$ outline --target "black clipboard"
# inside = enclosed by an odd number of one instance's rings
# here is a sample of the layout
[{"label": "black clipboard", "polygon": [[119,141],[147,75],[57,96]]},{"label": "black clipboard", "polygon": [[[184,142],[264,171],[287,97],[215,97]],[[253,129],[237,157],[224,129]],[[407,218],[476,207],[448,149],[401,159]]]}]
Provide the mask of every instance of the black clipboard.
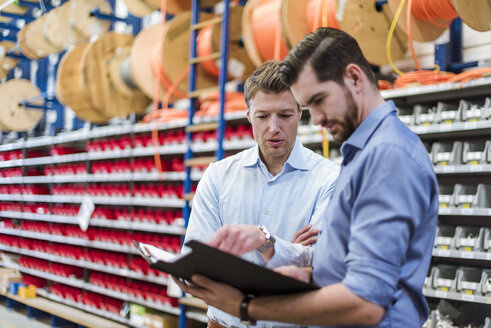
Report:
[{"label": "black clipboard", "polygon": [[288,294],[313,290],[320,288],[313,284],[305,283],[278,273],[271,270],[230,254],[209,246],[198,241],[193,240],[185,244],[193,250],[187,254],[175,255],[158,249],[151,245],[137,242],[134,242],[141,254],[148,262],[152,268],[165,272],[177,277],[190,281],[193,274],[200,274],[216,281],[221,282],[236,287],[245,294],[258,296],[263,295],[273,295]]}]

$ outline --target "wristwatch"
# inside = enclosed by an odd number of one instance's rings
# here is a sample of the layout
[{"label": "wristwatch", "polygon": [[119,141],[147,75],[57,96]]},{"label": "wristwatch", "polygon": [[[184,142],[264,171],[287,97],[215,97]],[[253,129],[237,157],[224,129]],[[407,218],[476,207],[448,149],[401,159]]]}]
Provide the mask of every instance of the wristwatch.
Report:
[{"label": "wristwatch", "polygon": [[248,295],[246,295],[243,299],[240,305],[240,319],[241,323],[242,323],[249,326],[252,325],[252,326],[256,325],[257,322],[249,317],[248,310],[249,304],[253,297],[254,296]]},{"label": "wristwatch", "polygon": [[257,248],[257,251],[262,252],[266,251],[268,249],[273,246],[275,242],[275,238],[271,235],[268,229],[264,226],[258,226],[259,229],[264,233],[266,240],[266,241],[264,244]]}]

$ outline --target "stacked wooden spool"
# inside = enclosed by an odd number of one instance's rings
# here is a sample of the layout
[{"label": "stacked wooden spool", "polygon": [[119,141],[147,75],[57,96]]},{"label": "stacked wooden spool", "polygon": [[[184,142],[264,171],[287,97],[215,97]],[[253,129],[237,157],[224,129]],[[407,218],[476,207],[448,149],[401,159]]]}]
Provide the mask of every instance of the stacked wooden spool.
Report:
[{"label": "stacked wooden spool", "polygon": [[[43,116],[43,110],[26,108],[22,102],[31,98],[37,97],[41,94],[40,90],[29,81],[24,79],[13,79],[1,84],[0,85],[0,102],[3,106],[0,106],[0,131],[5,132],[15,131],[18,132],[23,132],[34,128],[39,122]],[[34,101],[30,104],[41,105],[42,101]]]},{"label": "stacked wooden spool", "polygon": [[[256,66],[270,59],[276,58],[281,59],[285,57],[289,49],[294,46],[306,35],[316,29],[309,25],[309,16],[322,15],[322,12],[317,9],[323,6],[322,2],[330,2],[333,17],[335,17],[337,26],[354,37],[358,42],[365,56],[370,63],[376,65],[382,65],[388,63],[385,53],[385,45],[389,28],[394,14],[385,6],[381,12],[377,11],[374,2],[370,0],[310,0],[306,1],[290,0],[250,0],[246,4],[242,21],[244,42],[248,53]],[[407,49],[407,37],[397,28],[395,35],[395,39],[391,47],[392,58],[397,59],[402,57]],[[318,21],[323,22],[323,18],[319,16]],[[278,43],[275,55],[275,42]],[[328,26],[333,26],[332,21]]]},{"label": "stacked wooden spool", "polygon": [[128,85],[124,80],[124,74],[121,73],[124,68],[124,60],[129,53],[134,40],[133,35],[110,32],[99,37],[95,42],[78,45],[66,54],[62,59],[58,68],[55,91],[58,100],[72,109],[80,119],[95,123],[104,123],[114,117],[124,117],[133,112],[140,114],[144,112],[150,101],[141,91]]},{"label": "stacked wooden spool", "polygon": [[111,14],[111,8],[107,0],[71,0],[41,16],[32,22],[25,25],[17,35],[18,43],[24,55],[31,59],[38,59],[60,51],[70,46],[76,45],[83,42],[87,42],[92,35],[99,35],[107,31],[110,26],[110,22],[98,19],[90,14],[93,9],[98,8],[101,13]]}]

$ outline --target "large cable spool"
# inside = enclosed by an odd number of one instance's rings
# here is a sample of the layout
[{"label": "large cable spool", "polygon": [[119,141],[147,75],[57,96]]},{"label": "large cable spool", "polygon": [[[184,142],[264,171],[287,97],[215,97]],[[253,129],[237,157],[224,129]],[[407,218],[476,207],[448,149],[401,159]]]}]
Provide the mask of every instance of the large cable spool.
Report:
[{"label": "large cable spool", "polygon": [[[420,19],[413,14],[411,16],[411,21],[412,39],[416,41],[425,42],[433,41],[440,37],[443,33],[448,27],[449,22],[435,19],[436,24],[430,21]],[[404,4],[402,12],[397,23],[399,28],[401,28],[404,32],[404,33],[408,34],[407,24],[407,20],[408,0]],[[393,14],[395,14],[402,0],[389,0],[388,3],[391,10]]]},{"label": "large cable spool", "polygon": [[467,0],[451,0],[454,8],[463,22],[473,29],[479,31],[487,31],[491,30],[491,0],[475,0],[471,1]]},{"label": "large cable spool", "polygon": [[[229,31],[229,41],[228,45],[229,51],[229,57],[228,74],[231,79],[245,80],[255,69],[255,65],[253,64],[241,42],[242,34],[241,24],[231,24]],[[213,24],[207,26],[200,30],[198,37],[197,43],[198,56],[202,57],[220,52],[221,24]],[[219,77],[219,59],[215,60],[211,59],[200,63],[207,72],[216,77]],[[230,8],[230,22],[237,22],[241,20],[244,8],[240,6]]]},{"label": "large cable spool", "polygon": [[[29,81],[24,79],[12,79],[0,85],[0,102],[3,106],[0,106],[0,124],[3,131],[10,131],[23,132],[33,128],[37,125],[43,116],[43,110],[35,109],[27,109],[21,102],[28,99],[39,96],[41,94],[40,90]],[[31,102],[38,105],[43,104],[39,101]]]},{"label": "large cable spool", "polygon": [[[341,29],[355,38],[368,61],[375,65],[384,65],[389,63],[385,53],[385,48],[388,32],[393,16],[389,8],[384,5],[382,11],[378,13],[372,0],[311,0],[307,1],[285,0],[282,5],[281,16],[282,28],[287,44],[293,46],[316,27],[311,22],[317,20],[321,26],[322,20],[327,20],[327,26]],[[396,29],[391,47],[391,54],[393,59],[401,59],[407,50],[407,38],[401,29]],[[326,6],[327,18],[322,13],[325,5]]]},{"label": "large cable spool", "polygon": [[[387,6],[383,6],[383,10],[378,12],[372,0],[349,0],[345,2],[344,10],[338,10],[340,29],[348,33],[356,39],[364,55],[370,64],[377,65],[384,65],[389,63],[385,51],[388,32],[393,16],[390,10]],[[393,38],[391,45],[391,53],[392,59],[399,59],[403,57],[407,50],[407,38],[401,29],[396,29]]]},{"label": "large cable spool", "polygon": [[110,69],[112,61],[113,63],[113,69],[118,71],[123,61],[118,60],[115,67],[114,62],[117,54],[122,51],[128,53],[133,43],[134,39],[133,35],[111,32],[101,36],[94,42],[89,45],[82,56],[81,63],[83,70],[83,78],[86,90],[95,108],[101,111],[106,115],[110,117],[123,117],[133,112],[140,114],[144,112],[150,101],[140,92],[135,90],[131,95],[119,92],[118,88],[111,82],[116,79],[114,72],[111,79]]},{"label": "large cable spool", "polygon": [[90,44],[84,43],[75,47],[64,55],[59,64],[56,81],[55,91],[58,100],[73,110],[80,119],[94,123],[100,124],[105,123],[111,118],[95,108],[85,90],[82,73],[81,63],[84,52]]},{"label": "large cable spool", "polygon": [[99,8],[102,13],[111,14],[111,8],[107,0],[71,0],[52,10],[26,25],[21,30],[18,34],[18,42],[24,55],[31,59],[38,59],[47,56],[52,53],[56,53],[70,46],[78,44],[89,40],[92,35],[98,35],[103,33],[109,29],[110,25],[108,21],[98,19],[90,14],[95,8]]},{"label": "large cable spool", "polygon": [[108,0],[69,0],[70,8],[70,18],[69,23],[72,28],[87,39],[94,35],[100,35],[109,30],[111,22],[99,19],[96,17],[91,15],[91,13],[95,8],[99,8],[99,12],[104,14],[111,15],[112,10]]},{"label": "large cable spool", "polygon": [[157,9],[153,8],[147,1],[143,0],[123,0],[129,12],[132,15],[136,17],[142,17],[146,16],[150,14]]},{"label": "large cable spool", "polygon": [[[254,65],[259,66],[265,61],[276,58],[281,59],[287,55],[288,51],[281,25],[280,14],[281,6],[285,0],[249,0],[244,9],[242,20],[242,28],[244,44],[248,54]],[[274,54],[277,49],[278,53]]]},{"label": "large cable spool", "polygon": [[[164,26],[161,54],[162,54],[162,67],[165,71],[165,74],[168,78],[169,82],[174,83],[179,80],[183,73],[189,69],[189,52],[190,42],[189,38],[191,21],[191,12],[184,12],[176,16]],[[199,66],[197,67],[196,89],[205,89],[217,86],[217,79],[205,71],[203,67]],[[179,96],[179,93],[183,95],[187,95],[188,85],[188,78],[186,77],[178,84],[174,98],[184,98]],[[208,19],[213,16],[201,13],[200,20]]]},{"label": "large cable spool", "polygon": [[[130,73],[134,81],[138,87],[147,97],[152,98],[154,93],[155,83],[156,78],[152,70],[151,65],[152,58],[155,47],[162,35],[164,28],[160,23],[146,28],[139,32],[131,48],[130,57]],[[164,86],[158,85],[159,99],[162,100],[165,94]]]},{"label": "large cable spool", "polygon": [[10,41],[0,41],[0,79],[2,79],[6,77],[9,71],[13,69],[18,63],[18,60],[7,56],[7,51],[11,49],[15,48],[15,43]]}]

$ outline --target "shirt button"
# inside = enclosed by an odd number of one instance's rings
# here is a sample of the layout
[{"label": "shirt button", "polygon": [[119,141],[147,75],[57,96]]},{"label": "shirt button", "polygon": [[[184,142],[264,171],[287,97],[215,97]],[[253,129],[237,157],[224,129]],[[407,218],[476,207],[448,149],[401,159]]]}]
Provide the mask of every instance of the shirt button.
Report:
[{"label": "shirt button", "polygon": [[265,209],[264,212],[264,214],[268,215],[270,212],[270,210],[269,209]]},{"label": "shirt button", "polygon": [[269,181],[268,183],[269,185],[273,184],[273,181]]}]

